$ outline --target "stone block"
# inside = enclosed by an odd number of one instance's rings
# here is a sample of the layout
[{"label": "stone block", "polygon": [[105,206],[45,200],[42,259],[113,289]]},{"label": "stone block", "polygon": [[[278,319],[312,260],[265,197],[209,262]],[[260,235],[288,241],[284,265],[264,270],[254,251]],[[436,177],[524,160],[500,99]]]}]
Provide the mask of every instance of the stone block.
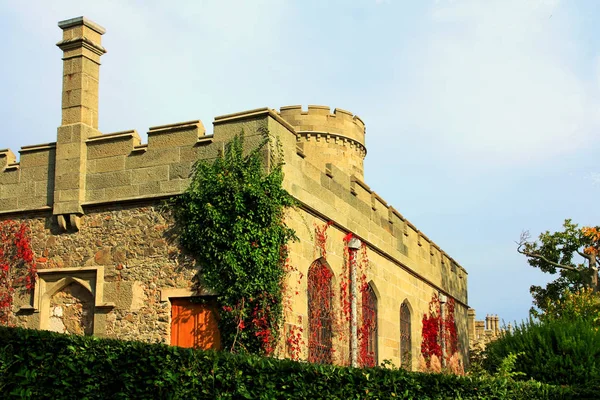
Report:
[{"label": "stone block", "polygon": [[186,180],[173,180],[171,181],[164,181],[160,182],[160,189],[161,193],[168,194],[172,194],[170,193],[176,194],[181,193],[184,191],[188,184]]},{"label": "stone block", "polygon": [[95,190],[86,190],[86,202],[97,202],[102,201],[106,199],[105,190],[106,189],[99,189]]},{"label": "stone block", "polygon": [[125,169],[132,169],[162,165],[166,165],[180,161],[180,148],[167,148],[155,151],[149,151],[142,153],[133,153],[127,156],[125,163]]},{"label": "stone block", "polygon": [[21,178],[26,181],[44,181],[48,179],[48,166],[42,166],[38,167],[31,167],[21,168]]},{"label": "stone block", "polygon": [[134,169],[131,171],[132,175],[132,181],[137,184],[155,181],[165,181],[169,179],[169,165],[160,165],[158,166],[150,167]]},{"label": "stone block", "polygon": [[63,109],[78,106],[82,104],[83,91],[80,87],[76,89],[67,90],[63,92],[62,101],[61,105]]},{"label": "stone block", "polygon": [[89,138],[101,135],[102,133],[92,126],[88,124],[84,123],[75,123],[71,126],[73,126],[72,140],[76,142],[84,142]]},{"label": "stone block", "polygon": [[82,107],[78,106],[74,106],[76,107],[63,108],[62,112],[61,125],[65,125],[74,124],[80,122],[90,123],[89,118],[84,119],[84,115]]},{"label": "stone block", "polygon": [[35,191],[35,182],[23,182],[18,184],[4,185],[0,186],[0,198],[15,198],[24,196],[28,196]]},{"label": "stone block", "polygon": [[83,88],[83,84],[84,76],[81,72],[74,72],[63,76],[63,96],[74,90]]},{"label": "stone block", "polygon": [[116,308],[120,310],[129,310],[132,304],[133,300],[133,290],[134,282],[122,281],[115,282],[104,282],[104,296],[105,300],[111,302],[115,303]]},{"label": "stone block", "polygon": [[134,143],[134,138],[132,135],[131,137],[117,138],[110,140],[95,141],[87,143],[87,156],[88,160],[92,160],[109,157],[120,156],[126,156],[130,154],[133,149]]},{"label": "stone block", "polygon": [[157,195],[161,193],[160,187],[160,183],[159,181],[155,181],[153,182],[149,182],[143,183],[139,185],[138,186],[139,195]]},{"label": "stone block", "polygon": [[45,181],[41,181],[35,182],[35,196],[44,196],[51,197],[54,190],[54,180],[53,178]]},{"label": "stone block", "polygon": [[172,147],[189,147],[195,145],[198,140],[199,136],[202,132],[196,127],[192,129],[177,131],[171,131],[162,133],[152,133],[152,131],[148,133],[148,146],[149,150],[154,150]]},{"label": "stone block", "polygon": [[60,202],[66,202],[79,201],[80,191],[79,189],[72,189],[70,190],[57,190],[56,193],[57,201]]},{"label": "stone block", "polygon": [[14,198],[0,198],[0,210],[3,211],[16,210],[18,207],[18,202],[16,197]]},{"label": "stone block", "polygon": [[83,213],[82,207],[78,201],[68,201],[64,202],[55,202],[53,209],[53,214],[57,215],[62,214],[72,214],[74,213],[79,214]]},{"label": "stone block", "polygon": [[93,163],[93,168],[89,168],[88,171],[90,173],[102,173],[106,172],[124,170],[125,168],[125,163],[126,155],[118,155],[116,156],[100,158],[93,160],[88,160],[87,163],[89,164]]},{"label": "stone block", "polygon": [[41,151],[22,151],[20,158],[20,164],[21,168],[35,167],[39,167],[43,166],[47,168],[50,164],[54,164],[55,155],[57,154],[55,148]]},{"label": "stone block", "polygon": [[56,157],[57,163],[62,160],[64,160],[80,158],[82,153],[82,144],[78,142],[72,142],[70,143],[60,143],[57,147]]},{"label": "stone block", "polygon": [[46,196],[34,196],[30,197],[22,197],[18,199],[18,208],[21,209],[29,209],[27,210],[35,209],[47,206],[52,206],[50,205]]},{"label": "stone block", "polygon": [[120,171],[101,173],[87,175],[86,188],[92,190],[112,187],[127,186],[132,184],[131,171],[127,170],[123,170],[125,171]]},{"label": "stone block", "polygon": [[83,73],[88,75],[93,78],[98,79],[99,75],[99,64],[93,61],[86,58],[83,58],[79,59],[81,64],[80,68]]},{"label": "stone block", "polygon": [[19,182],[20,174],[20,170],[18,169],[13,169],[15,170],[4,171],[0,171],[0,185],[2,185],[15,184]]},{"label": "stone block", "polygon": [[59,160],[55,166],[55,175],[58,176],[71,174],[75,171],[80,171],[81,166],[82,162],[81,158],[77,157],[75,158]]},{"label": "stone block", "polygon": [[192,166],[192,162],[181,162],[179,163],[173,163],[169,165],[169,180],[180,179],[186,179],[190,177]]},{"label": "stone block", "polygon": [[60,190],[79,189],[81,185],[80,182],[80,175],[77,170],[76,172],[66,173],[55,177],[55,190]]},{"label": "stone block", "polygon": [[127,186],[107,187],[105,190],[105,195],[107,200],[115,200],[136,197],[139,193],[139,187],[136,185],[125,185]]},{"label": "stone block", "polygon": [[189,148],[180,148],[180,161],[193,163],[200,159],[208,161],[212,160],[218,157],[223,153],[224,149],[224,142],[214,142],[208,145],[197,146]]}]

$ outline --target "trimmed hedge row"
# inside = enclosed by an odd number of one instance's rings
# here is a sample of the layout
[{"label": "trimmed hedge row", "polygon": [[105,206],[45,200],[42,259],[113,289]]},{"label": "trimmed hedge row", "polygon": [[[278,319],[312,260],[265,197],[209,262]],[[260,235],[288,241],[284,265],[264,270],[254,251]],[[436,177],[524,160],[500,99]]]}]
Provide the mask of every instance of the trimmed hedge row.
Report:
[{"label": "trimmed hedge row", "polygon": [[263,399],[387,399],[391,398],[412,399],[540,399],[571,398],[570,389],[551,386],[535,382],[515,382],[502,379],[467,377],[438,374],[425,374],[379,368],[359,369],[310,364],[277,359],[193,350],[156,344],[56,334],[52,332],[0,327],[0,392],[3,398],[118,399],[181,399],[221,399],[234,398]]}]

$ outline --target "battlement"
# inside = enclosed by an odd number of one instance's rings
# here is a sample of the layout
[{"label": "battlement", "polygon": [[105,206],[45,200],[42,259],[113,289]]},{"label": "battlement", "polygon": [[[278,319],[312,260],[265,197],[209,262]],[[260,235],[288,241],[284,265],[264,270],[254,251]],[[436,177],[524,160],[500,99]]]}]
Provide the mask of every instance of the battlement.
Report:
[{"label": "battlement", "polygon": [[359,117],[348,111],[338,108],[334,109],[332,113],[329,106],[313,105],[309,105],[307,111],[303,111],[301,105],[295,105],[281,107],[278,114],[291,125],[301,135],[305,133],[314,133],[338,135],[352,140],[365,147],[365,124]]},{"label": "battlement", "polygon": [[14,153],[9,149],[1,149],[0,152],[0,167],[3,171],[6,167],[18,165],[17,163],[16,165],[16,157]]},{"label": "battlement", "polygon": [[281,118],[291,125],[297,134],[299,150],[307,159],[311,163],[321,169],[328,163],[334,163],[348,174],[362,178],[364,174],[363,162],[366,155],[365,136],[365,124],[359,117],[348,111],[338,108],[331,111],[329,106],[309,105],[307,111],[303,111],[300,105],[280,107],[279,114]]},{"label": "battlement", "polygon": [[9,149],[0,150],[0,212],[11,212],[34,209],[49,209],[53,201],[54,176],[56,152],[56,142],[21,147],[19,163],[16,159],[15,154]]},{"label": "battlement", "polygon": [[[84,205],[140,198],[149,198],[180,193],[184,190],[187,184],[192,166],[196,159],[203,158],[200,153],[206,153],[212,142],[211,137],[206,137],[204,127],[201,121],[195,120],[149,128],[147,144],[142,144],[139,134],[134,130],[94,136],[86,140],[87,153],[85,201]],[[211,149],[213,158],[217,155],[217,149]]]}]

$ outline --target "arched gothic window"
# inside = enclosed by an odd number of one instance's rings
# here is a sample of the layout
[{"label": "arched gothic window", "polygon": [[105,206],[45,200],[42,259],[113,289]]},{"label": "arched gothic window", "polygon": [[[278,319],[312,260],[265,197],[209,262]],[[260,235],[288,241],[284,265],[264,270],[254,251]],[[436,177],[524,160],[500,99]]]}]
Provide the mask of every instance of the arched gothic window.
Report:
[{"label": "arched gothic window", "polygon": [[377,297],[373,287],[370,283],[362,294],[362,325],[360,334],[361,338],[360,360],[361,366],[371,367],[376,366],[378,361],[378,347],[377,343],[378,329],[377,319],[378,321]]},{"label": "arched gothic window", "polygon": [[401,304],[400,315],[400,351],[401,365],[402,367],[410,370],[412,366],[412,352],[411,343],[412,339],[411,330],[411,314],[407,300],[406,300]]},{"label": "arched gothic window", "polygon": [[308,273],[308,303],[309,331],[308,346],[309,352],[308,361],[318,363],[332,363],[332,344],[333,332],[332,328],[333,308],[332,301],[333,297],[332,282],[333,274],[327,265],[319,260],[316,260],[310,267]]}]

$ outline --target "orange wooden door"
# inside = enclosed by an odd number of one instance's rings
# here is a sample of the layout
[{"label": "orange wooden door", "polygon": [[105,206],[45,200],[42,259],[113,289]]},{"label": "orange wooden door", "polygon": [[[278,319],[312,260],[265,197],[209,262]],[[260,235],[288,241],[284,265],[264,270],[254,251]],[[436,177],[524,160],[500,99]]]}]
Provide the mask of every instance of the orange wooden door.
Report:
[{"label": "orange wooden door", "polygon": [[215,304],[194,302],[188,298],[171,299],[172,309],[171,336],[171,345],[196,348],[201,349],[220,349],[220,333],[218,329],[218,316]]}]

